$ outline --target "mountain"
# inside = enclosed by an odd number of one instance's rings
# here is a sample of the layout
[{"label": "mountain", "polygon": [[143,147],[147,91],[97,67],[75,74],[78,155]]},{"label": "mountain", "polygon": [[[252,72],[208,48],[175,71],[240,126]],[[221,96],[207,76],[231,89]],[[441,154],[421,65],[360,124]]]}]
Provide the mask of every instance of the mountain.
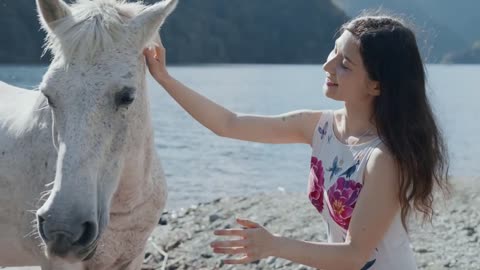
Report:
[{"label": "mountain", "polygon": [[[333,36],[338,27],[349,18],[329,0],[304,0],[300,1],[282,0],[227,0],[182,0],[162,28],[162,37],[167,50],[169,63],[322,63],[333,46]],[[49,57],[40,58],[44,36],[37,19],[35,1],[31,0],[0,0],[0,63],[48,63]],[[149,4],[157,2],[153,0],[143,0]]]},{"label": "mountain", "polygon": [[480,8],[480,1],[476,0],[459,0],[455,1],[447,0],[333,0],[335,4],[344,10],[349,16],[353,17],[359,14],[362,9],[377,9],[381,7],[394,13],[402,16],[416,25],[417,36],[419,45],[428,62],[439,62],[447,54],[457,51],[463,50],[480,37],[480,28],[477,27],[480,23],[480,16],[477,15]]},{"label": "mountain", "polygon": [[42,46],[45,35],[40,29],[40,25],[38,21],[35,6],[35,1],[29,0],[0,0],[0,63],[36,63],[40,62],[40,56],[42,52]]},{"label": "mountain", "polygon": [[468,44],[472,44],[480,38],[480,18],[479,14],[480,10],[480,1],[476,0],[459,0],[455,1],[447,0],[418,0],[418,2],[433,20],[438,22],[442,22],[452,30],[460,35]]},{"label": "mountain", "polygon": [[452,53],[446,55],[442,61],[442,62],[447,63],[457,63],[472,64],[476,64],[480,63],[480,40],[479,40],[470,48],[465,50]]}]

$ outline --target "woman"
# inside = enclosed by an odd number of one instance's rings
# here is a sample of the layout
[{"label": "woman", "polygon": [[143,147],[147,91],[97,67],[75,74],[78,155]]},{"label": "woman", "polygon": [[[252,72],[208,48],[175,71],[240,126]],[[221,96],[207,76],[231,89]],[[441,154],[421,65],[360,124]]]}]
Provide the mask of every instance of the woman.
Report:
[{"label": "woman", "polygon": [[225,260],[226,264],[243,264],[271,256],[280,257],[298,263],[322,269],[417,269],[407,234],[408,215],[414,212],[422,214],[425,219],[431,219],[434,186],[448,189],[448,165],[446,149],[427,98],[425,88],[425,72],[413,32],[399,20],[388,16],[361,16],[343,25],[334,47],[323,67],[326,73],[324,92],[327,97],[344,103],[344,108],[336,111],[320,111],[304,110],[273,116],[240,115],[232,112],[193,91],[170,76],[165,66],[165,51],[163,47],[145,51],[148,67],[155,80],[194,118],[219,136],[264,143],[304,143],[312,146],[311,168],[309,180],[309,199],[328,225],[328,243],[318,243],[295,240],[271,234],[264,227],[250,220],[236,219],[242,228],[216,231],[215,235],[240,237],[236,240],[215,241],[211,245],[215,253],[238,255],[242,258]]}]

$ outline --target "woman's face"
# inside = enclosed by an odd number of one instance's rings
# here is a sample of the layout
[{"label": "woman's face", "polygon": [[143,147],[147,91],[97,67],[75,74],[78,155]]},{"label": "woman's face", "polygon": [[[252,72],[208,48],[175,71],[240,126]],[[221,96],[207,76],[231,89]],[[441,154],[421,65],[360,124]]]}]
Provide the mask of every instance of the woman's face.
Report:
[{"label": "woman's face", "polygon": [[323,67],[326,72],[326,78],[324,86],[324,91],[326,96],[335,100],[342,101],[349,103],[357,103],[371,100],[380,93],[377,83],[369,79],[360,54],[358,40],[348,31],[344,31],[342,35],[336,40],[335,47],[330,53]]}]

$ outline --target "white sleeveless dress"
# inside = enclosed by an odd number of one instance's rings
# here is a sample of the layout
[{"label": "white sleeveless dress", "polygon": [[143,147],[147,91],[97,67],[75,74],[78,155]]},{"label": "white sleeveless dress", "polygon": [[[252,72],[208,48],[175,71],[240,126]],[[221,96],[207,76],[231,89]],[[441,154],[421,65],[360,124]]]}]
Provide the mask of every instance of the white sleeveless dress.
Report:
[{"label": "white sleeveless dress", "polygon": [[[308,190],[309,198],[313,205],[322,216],[327,225],[328,242],[344,242],[355,205],[363,185],[364,171],[371,152],[382,143],[378,137],[367,142],[354,145],[347,145],[339,141],[333,131],[334,111],[324,111],[315,129],[312,144],[312,154]],[[392,224],[370,258],[360,270],[413,270],[417,269],[414,256],[407,233],[402,225],[400,212],[398,212]]]}]

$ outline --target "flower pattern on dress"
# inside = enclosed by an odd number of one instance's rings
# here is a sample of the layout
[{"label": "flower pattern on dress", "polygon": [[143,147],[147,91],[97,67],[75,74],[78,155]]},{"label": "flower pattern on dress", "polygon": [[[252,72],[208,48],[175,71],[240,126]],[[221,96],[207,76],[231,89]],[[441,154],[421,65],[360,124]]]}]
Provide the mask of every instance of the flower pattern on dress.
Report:
[{"label": "flower pattern on dress", "polygon": [[315,207],[320,213],[323,211],[323,202],[324,180],[324,169],[322,163],[322,161],[317,159],[317,158],[312,156],[311,161],[309,179],[309,188],[308,190],[309,194],[309,198],[312,203]]},{"label": "flower pattern on dress", "polygon": [[343,177],[340,177],[329,189],[327,193],[329,202],[329,210],[330,214],[334,221],[344,229],[348,229],[351,217],[357,200],[363,184],[361,184],[353,180],[347,180]]}]

